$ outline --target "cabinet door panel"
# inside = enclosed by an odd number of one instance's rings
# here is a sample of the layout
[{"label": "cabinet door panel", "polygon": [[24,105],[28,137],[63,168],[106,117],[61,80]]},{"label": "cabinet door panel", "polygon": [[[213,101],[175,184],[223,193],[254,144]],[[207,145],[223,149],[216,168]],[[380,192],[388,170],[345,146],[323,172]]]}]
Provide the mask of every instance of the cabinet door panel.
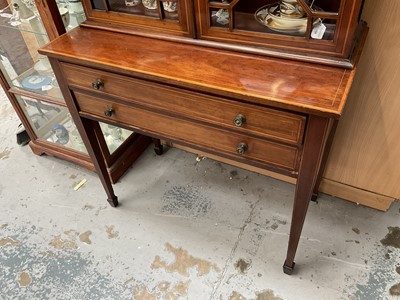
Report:
[{"label": "cabinet door panel", "polygon": [[241,44],[245,46],[265,47],[267,49],[282,49],[292,52],[300,52],[323,56],[334,56],[344,58],[349,58],[350,52],[358,21],[358,12],[361,8],[362,0],[335,0],[329,1],[285,0],[281,1],[273,0],[254,0],[250,1],[240,0],[195,0],[196,17],[198,21],[198,36],[203,39],[211,40],[223,43]]},{"label": "cabinet door panel", "polygon": [[194,31],[194,22],[191,2],[188,0],[163,1],[149,0],[83,0],[84,5],[87,17],[89,22],[86,26],[96,26],[112,28],[116,26],[123,26],[137,32],[144,30],[155,33],[180,35],[193,37]]}]

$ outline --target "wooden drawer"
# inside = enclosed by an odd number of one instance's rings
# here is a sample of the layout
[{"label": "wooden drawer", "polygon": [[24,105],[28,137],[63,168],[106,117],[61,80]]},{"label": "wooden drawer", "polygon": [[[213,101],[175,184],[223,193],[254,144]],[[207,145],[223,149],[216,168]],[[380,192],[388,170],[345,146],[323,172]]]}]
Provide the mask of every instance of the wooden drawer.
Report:
[{"label": "wooden drawer", "polygon": [[[306,117],[301,115],[239,102],[171,87],[112,73],[69,64],[62,63],[63,72],[71,89],[79,88],[93,91],[92,83],[99,79],[105,84],[96,92],[123,99],[137,104],[151,108],[164,111],[170,114],[176,114],[238,131],[244,133],[280,141],[285,143],[297,145],[302,143],[305,125]],[[233,124],[238,115],[244,116],[246,120],[240,127]]]},{"label": "wooden drawer", "polygon": [[[262,139],[247,136],[243,134],[233,132],[194,121],[179,118],[135,107],[125,104],[119,103],[89,95],[75,91],[74,93],[80,112],[92,115],[103,120],[114,122],[119,124],[131,126],[140,133],[148,133],[176,141],[197,146],[204,149],[222,154],[237,160],[249,160],[282,168],[292,171],[297,171],[299,151],[297,147],[278,143]],[[237,146],[241,143],[245,143],[248,147],[247,151],[241,155],[237,154]],[[112,108],[115,112],[109,117],[105,117],[105,112],[108,108]]]}]

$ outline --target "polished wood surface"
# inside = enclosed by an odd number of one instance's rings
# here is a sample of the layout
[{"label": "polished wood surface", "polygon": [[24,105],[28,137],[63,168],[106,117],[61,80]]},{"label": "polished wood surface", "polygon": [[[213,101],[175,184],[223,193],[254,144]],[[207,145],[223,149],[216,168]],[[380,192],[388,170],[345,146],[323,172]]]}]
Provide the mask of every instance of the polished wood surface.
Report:
[{"label": "polished wood surface", "polygon": [[242,54],[233,52],[219,50],[217,56],[215,49],[190,45],[185,45],[141,37],[86,28],[77,28],[44,47],[40,52],[51,57],[62,57],[64,61],[77,62],[82,65],[97,67],[100,59],[103,66],[109,70],[145,79],[156,81],[190,89],[202,90],[204,92],[258,104],[333,117],[340,117],[354,73],[350,70],[339,68],[259,56]]},{"label": "polished wood surface", "polygon": [[[161,110],[166,114],[172,115],[177,114],[184,117],[188,117],[247,134],[257,135],[291,144],[299,145],[302,143],[306,120],[306,116],[301,114],[295,114],[275,109],[271,109],[244,103],[236,103],[226,99],[188,91],[116,74],[69,64],[61,63],[63,72],[70,88],[94,92],[101,96],[113,96],[137,106],[143,106],[155,110]],[[240,114],[246,119],[243,123],[235,127],[234,120]],[[100,79],[103,85],[99,90],[93,90],[92,83]],[[131,93],[133,87],[135,92]]]},{"label": "polished wood surface", "polygon": [[329,135],[329,119],[316,116],[310,116],[308,122],[308,130],[305,139],[305,144],[299,173],[297,181],[293,207],[292,219],[289,238],[287,256],[284,265],[284,272],[286,267],[289,273],[294,269],[294,260],[309,203],[312,195],[315,184],[318,179],[318,172],[323,156],[325,150],[326,141]]},{"label": "polished wood surface", "polygon": [[400,150],[400,128],[399,124],[400,98],[399,84],[400,80],[400,46],[398,37],[400,33],[400,2],[396,0],[386,0],[382,1],[366,0],[363,17],[372,26],[359,64],[356,78],[349,96],[349,103],[344,112],[338,128],[324,177],[326,181],[323,187],[325,191],[352,201],[384,210],[388,208],[390,203],[400,198],[400,163],[398,157]]},{"label": "polished wood surface", "polygon": [[[281,144],[274,142],[265,141],[261,139],[242,134],[237,134],[198,123],[168,116],[163,113],[149,112],[145,109],[142,109],[126,104],[119,103],[114,100],[107,100],[77,92],[73,92],[80,111],[87,117],[91,115],[104,122],[113,122],[120,125],[131,126],[133,130],[146,134],[164,137],[179,142],[188,143],[219,153],[224,154],[232,159],[242,160],[252,160],[267,164],[292,171],[297,171],[299,150],[295,147]],[[236,148],[241,142],[245,142],[248,146],[248,150],[242,155],[236,154]],[[104,112],[108,107],[112,107],[115,112],[111,117],[104,117]]]}]

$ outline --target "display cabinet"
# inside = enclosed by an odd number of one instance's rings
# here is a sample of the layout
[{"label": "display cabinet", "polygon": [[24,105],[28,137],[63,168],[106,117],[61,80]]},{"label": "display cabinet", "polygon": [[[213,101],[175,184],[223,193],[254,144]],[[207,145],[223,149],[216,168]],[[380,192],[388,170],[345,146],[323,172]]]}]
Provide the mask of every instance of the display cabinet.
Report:
[{"label": "display cabinet", "polygon": [[[95,168],[88,154],[81,137],[69,112],[59,86],[47,57],[38,54],[36,50],[61,34],[72,29],[85,20],[85,15],[80,1],[52,1],[36,3],[32,0],[13,0],[12,2],[0,1],[0,72],[0,81],[28,133],[31,140],[29,144],[34,153],[53,155],[79,164],[93,170]],[[128,130],[103,124],[102,129],[106,146],[104,155],[111,180],[115,182],[148,145],[150,139],[139,135]]]},{"label": "display cabinet", "polygon": [[340,66],[350,68],[354,66],[354,51],[365,27],[360,20],[360,15],[363,5],[363,0],[250,0],[183,0],[167,1],[145,0],[82,0],[89,20],[82,25],[93,27],[137,34],[173,40],[177,40],[177,36],[182,36],[178,42],[201,44],[213,47],[230,49],[239,51]]}]

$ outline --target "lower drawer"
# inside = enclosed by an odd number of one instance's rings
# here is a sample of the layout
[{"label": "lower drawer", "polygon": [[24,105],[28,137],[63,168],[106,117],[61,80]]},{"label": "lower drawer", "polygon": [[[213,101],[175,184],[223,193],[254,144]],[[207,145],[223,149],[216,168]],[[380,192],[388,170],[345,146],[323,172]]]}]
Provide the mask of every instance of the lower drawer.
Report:
[{"label": "lower drawer", "polygon": [[[180,119],[162,114],[96,97],[78,92],[74,92],[75,97],[80,111],[97,117],[102,119],[129,126],[140,132],[152,134],[176,141],[197,146],[204,149],[227,155],[231,158],[244,159],[271,165],[279,168],[283,168],[292,171],[297,171],[298,163],[299,149],[294,146],[290,146],[255,138],[206,125],[185,119]],[[113,111],[110,117],[105,117],[105,111],[111,108]]]}]

